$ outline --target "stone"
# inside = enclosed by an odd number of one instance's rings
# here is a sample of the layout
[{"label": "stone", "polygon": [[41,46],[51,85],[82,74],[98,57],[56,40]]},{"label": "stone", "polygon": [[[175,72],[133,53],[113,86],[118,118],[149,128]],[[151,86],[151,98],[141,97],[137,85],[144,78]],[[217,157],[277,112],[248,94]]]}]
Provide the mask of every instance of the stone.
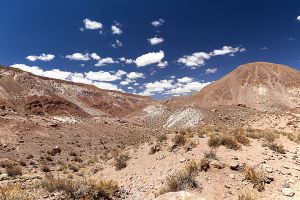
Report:
[{"label": "stone", "polygon": [[235,163],[237,162],[233,163],[230,163],[229,168],[230,166],[230,169],[235,171],[239,170],[240,166],[239,163]]},{"label": "stone", "polygon": [[292,197],[296,194],[295,193],[292,188],[284,188],[283,187],[282,192],[285,196]]},{"label": "stone", "polygon": [[180,163],[182,163],[186,162],[186,159],[185,158],[181,158],[180,161]]},{"label": "stone", "polygon": [[230,174],[229,176],[231,179],[235,179],[235,175],[234,174]]}]

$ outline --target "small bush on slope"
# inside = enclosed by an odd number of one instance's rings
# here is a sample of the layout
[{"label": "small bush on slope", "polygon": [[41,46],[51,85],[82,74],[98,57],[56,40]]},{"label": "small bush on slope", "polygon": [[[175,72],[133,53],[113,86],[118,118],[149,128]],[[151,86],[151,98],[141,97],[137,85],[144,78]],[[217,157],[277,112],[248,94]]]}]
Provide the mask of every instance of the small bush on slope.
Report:
[{"label": "small bush on slope", "polygon": [[241,147],[234,137],[231,135],[227,133],[222,133],[224,134],[212,134],[209,139],[208,141],[208,145],[211,147],[215,148],[220,146],[224,146],[230,149],[237,150],[241,148]]}]

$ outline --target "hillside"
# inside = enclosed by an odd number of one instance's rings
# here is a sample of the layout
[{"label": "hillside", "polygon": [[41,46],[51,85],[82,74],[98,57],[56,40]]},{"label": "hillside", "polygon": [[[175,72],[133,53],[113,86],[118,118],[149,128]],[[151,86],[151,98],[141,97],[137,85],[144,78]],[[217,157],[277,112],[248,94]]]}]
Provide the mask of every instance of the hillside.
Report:
[{"label": "hillside", "polygon": [[36,76],[30,73],[17,69],[5,67],[0,67],[0,105],[4,106],[8,109],[16,110],[23,113],[43,115],[45,114],[54,115],[67,115],[69,114],[79,116],[97,116],[107,114],[113,116],[124,116],[142,108],[154,101],[152,98],[123,93],[116,91],[103,90],[91,85],[82,84]]},{"label": "hillside", "polygon": [[206,87],[199,92],[187,97],[180,97],[168,102],[169,105],[180,106],[192,104],[201,107],[211,107],[221,105],[244,105],[248,107],[263,111],[265,110],[272,111],[288,108],[295,108],[300,107],[300,72],[288,66],[263,62],[257,62],[246,64],[240,66],[230,73]]}]

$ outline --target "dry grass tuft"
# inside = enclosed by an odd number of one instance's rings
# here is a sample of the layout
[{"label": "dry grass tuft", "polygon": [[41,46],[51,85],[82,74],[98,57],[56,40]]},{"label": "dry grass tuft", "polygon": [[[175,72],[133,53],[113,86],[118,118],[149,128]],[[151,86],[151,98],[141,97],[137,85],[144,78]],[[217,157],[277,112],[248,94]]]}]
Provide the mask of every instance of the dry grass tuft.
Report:
[{"label": "dry grass tuft", "polygon": [[204,155],[205,158],[213,160],[219,160],[219,159],[215,150],[214,149],[210,149],[210,150],[205,152]]},{"label": "dry grass tuft", "polygon": [[56,191],[60,192],[64,192],[71,199],[110,199],[120,191],[120,189],[118,185],[115,181],[107,180],[109,181],[101,181],[97,182],[93,181],[83,181],[77,180],[63,179],[65,178],[59,179],[49,178],[47,179],[42,181],[41,186],[51,192],[51,193]]},{"label": "dry grass tuft", "polygon": [[27,198],[27,195],[25,191],[21,189],[20,185],[9,185],[7,186],[0,186],[0,199],[3,200],[29,200],[29,198]]},{"label": "dry grass tuft", "polygon": [[219,147],[220,146],[224,146],[230,149],[237,150],[241,148],[241,147],[237,141],[232,135],[225,133],[221,134],[212,134],[209,139],[208,141],[208,145],[213,148]]},{"label": "dry grass tuft", "polygon": [[184,146],[186,144],[187,140],[186,136],[182,134],[176,134],[172,140],[172,141],[175,147],[176,146]]},{"label": "dry grass tuft", "polygon": [[258,200],[258,198],[256,194],[256,193],[249,191],[243,191],[245,192],[241,192],[238,197],[238,200]]},{"label": "dry grass tuft", "polygon": [[245,133],[242,129],[235,129],[232,133],[233,137],[235,138],[237,142],[245,146],[249,146],[250,145],[250,141],[247,137]]},{"label": "dry grass tuft", "polygon": [[200,170],[203,171],[207,172],[210,168],[210,163],[209,159],[205,158],[202,158],[199,165],[200,165]]},{"label": "dry grass tuft", "polygon": [[16,165],[17,166],[14,166],[6,168],[6,172],[8,175],[9,176],[13,177],[17,176],[22,175],[22,168],[20,166]]},{"label": "dry grass tuft", "polygon": [[275,152],[280,154],[284,154],[286,153],[283,145],[281,144],[277,144],[273,142],[271,143],[264,144],[268,147],[268,148]]},{"label": "dry grass tuft", "polygon": [[127,167],[127,162],[130,158],[128,154],[126,153],[119,153],[121,154],[117,154],[114,158],[114,165],[116,170],[120,170],[126,167]]},{"label": "dry grass tuft", "polygon": [[149,153],[151,155],[155,154],[155,153],[160,151],[161,150],[161,146],[157,144],[152,146],[151,147]]},{"label": "dry grass tuft", "polygon": [[266,177],[264,173],[258,170],[256,170],[252,167],[246,166],[244,170],[245,178],[245,179],[250,181],[254,186],[254,188],[258,190],[260,192],[264,190],[265,188],[265,183]]}]

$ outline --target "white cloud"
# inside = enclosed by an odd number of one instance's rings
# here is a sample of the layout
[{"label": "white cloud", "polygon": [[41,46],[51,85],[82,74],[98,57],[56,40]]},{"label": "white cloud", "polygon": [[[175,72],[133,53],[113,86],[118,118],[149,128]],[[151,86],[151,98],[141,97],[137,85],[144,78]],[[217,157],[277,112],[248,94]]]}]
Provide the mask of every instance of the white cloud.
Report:
[{"label": "white cloud", "polygon": [[97,87],[102,88],[100,89],[112,90],[125,92],[121,89],[119,88],[118,87],[116,84],[114,84],[103,82],[94,82],[93,84]]},{"label": "white cloud", "polygon": [[122,34],[123,31],[122,31],[119,23],[115,23],[117,24],[111,26],[112,35],[113,34],[117,34],[118,35]]},{"label": "white cloud", "polygon": [[207,68],[205,71],[206,74],[213,74],[217,72],[217,68]]},{"label": "white cloud", "polygon": [[141,93],[140,94],[145,96],[149,96],[154,94],[152,93],[161,93],[167,89],[170,89],[174,87],[172,83],[173,83],[173,80],[159,80],[161,81],[157,81],[149,83],[144,84],[145,90]]},{"label": "white cloud", "polygon": [[70,60],[85,61],[91,60],[90,59],[90,57],[88,53],[84,54],[80,53],[74,53],[71,55],[67,55],[66,58]]},{"label": "white cloud", "polygon": [[135,63],[135,61],[131,59],[126,59],[125,57],[122,57],[118,59],[122,62],[126,62],[124,63],[129,64]]},{"label": "white cloud", "polygon": [[133,79],[144,78],[144,74],[143,73],[135,72],[131,72],[127,74],[127,78],[129,79]]},{"label": "white cloud", "polygon": [[177,79],[178,82],[181,83],[188,83],[193,81],[193,78],[189,77],[185,77]]},{"label": "white cloud", "polygon": [[67,55],[66,58],[70,60],[83,61],[87,61],[92,59],[95,60],[99,60],[102,58],[96,53],[90,53],[92,54],[87,53],[83,54],[84,53],[74,53],[70,55]]},{"label": "white cloud", "polygon": [[108,57],[104,58],[103,58],[99,60],[98,61],[95,65],[96,66],[106,66],[108,64],[112,64],[117,63],[119,62],[112,59],[114,58]]},{"label": "white cloud", "polygon": [[26,59],[33,62],[37,60],[48,61],[50,61],[54,59],[55,57],[54,55],[50,54],[43,54],[45,53],[41,54],[40,56],[32,55],[27,56]]},{"label": "white cloud", "polygon": [[198,52],[194,53],[191,55],[185,55],[177,60],[178,63],[181,63],[188,67],[189,67],[192,69],[194,69],[205,64],[205,61],[210,59],[211,57],[216,56],[224,55],[229,54],[230,56],[234,56],[236,52],[243,52],[247,50],[244,48],[239,47],[223,46],[222,49],[213,50],[213,51],[209,53],[203,52]]},{"label": "white cloud", "polygon": [[174,85],[177,87],[171,89],[164,94],[171,94],[176,96],[184,94],[188,94],[192,92],[199,91],[203,88],[211,83],[212,82],[188,82],[190,83],[182,84],[183,85],[179,84]]},{"label": "white cloud", "polygon": [[[95,21],[90,20],[90,19],[87,18],[83,20],[83,22],[85,26],[86,29],[96,30],[97,29],[102,29],[103,27],[102,23]],[[83,30],[82,28],[81,30]]]},{"label": "white cloud", "polygon": [[160,68],[166,68],[164,67],[168,66],[168,62],[166,61],[162,61],[164,62],[159,62],[157,66]]},{"label": "white cloud", "polygon": [[40,76],[59,79],[64,80],[87,84],[92,84],[102,89],[107,89],[112,90],[123,91],[122,89],[118,88],[118,86],[114,84],[109,83],[105,83],[108,82],[118,80],[122,78],[122,76],[126,75],[127,73],[125,71],[119,70],[115,72],[103,72],[105,71],[93,72],[81,73],[62,71],[58,69],[54,69],[45,71],[42,69],[36,66],[29,66],[22,64],[15,64],[10,67],[12,67],[17,68],[34,74]]},{"label": "white cloud", "polygon": [[299,17],[298,15],[297,20],[300,21],[300,16]]},{"label": "white cloud", "polygon": [[90,57],[95,60],[100,60],[101,58],[97,53],[93,53],[89,55],[91,56]]},{"label": "white cloud", "polygon": [[113,44],[112,45],[113,49],[114,48],[122,47],[123,46],[122,42],[117,39],[116,38],[116,42]]},{"label": "white cloud", "polygon": [[95,81],[99,81],[108,82],[119,80],[121,79],[122,75],[114,73],[107,72],[103,71],[99,71],[95,72],[91,71],[86,73],[85,72],[85,77],[88,79]]},{"label": "white cloud", "polygon": [[165,40],[163,38],[159,37],[155,37],[148,39],[148,40],[151,45],[156,45],[161,43]]},{"label": "white cloud", "polygon": [[160,52],[153,52],[145,54],[139,57],[135,60],[135,62],[138,67],[142,67],[152,64],[161,62],[161,61],[164,57],[164,52],[162,51],[158,51]]},{"label": "white cloud", "polygon": [[157,27],[162,26],[165,21],[162,19],[158,19],[160,20],[156,20],[152,22],[151,23],[152,26]]}]

